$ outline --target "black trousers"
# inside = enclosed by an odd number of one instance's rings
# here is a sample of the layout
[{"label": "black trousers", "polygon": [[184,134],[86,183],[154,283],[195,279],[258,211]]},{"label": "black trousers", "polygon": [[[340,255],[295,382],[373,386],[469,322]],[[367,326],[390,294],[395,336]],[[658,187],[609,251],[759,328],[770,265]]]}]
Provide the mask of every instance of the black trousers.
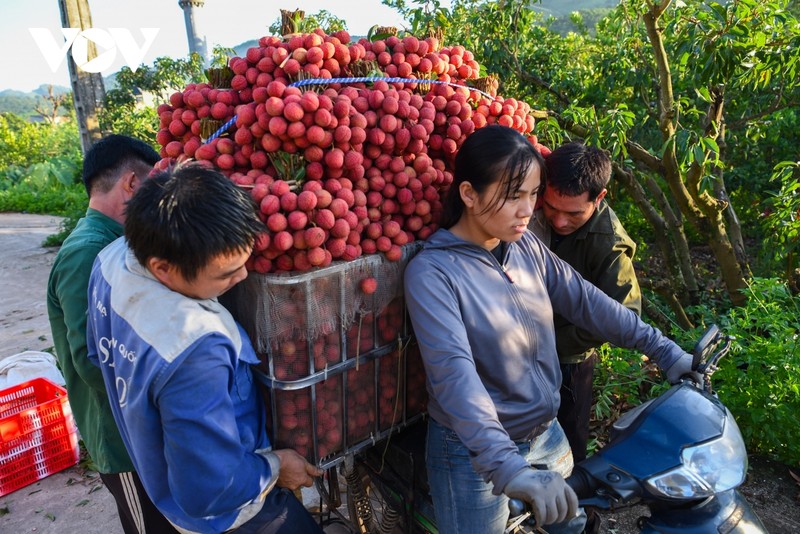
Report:
[{"label": "black trousers", "polygon": [[99,474],[102,480],[115,499],[120,520],[125,534],[166,534],[177,533],[177,531],[155,506],[146,493],[138,476],[135,472],[111,474]]},{"label": "black trousers", "polygon": [[586,458],[589,433],[589,424],[593,400],[593,374],[597,357],[596,353],[584,361],[576,364],[561,364],[562,382],[560,391],[561,401],[557,418],[567,437],[576,464]]}]

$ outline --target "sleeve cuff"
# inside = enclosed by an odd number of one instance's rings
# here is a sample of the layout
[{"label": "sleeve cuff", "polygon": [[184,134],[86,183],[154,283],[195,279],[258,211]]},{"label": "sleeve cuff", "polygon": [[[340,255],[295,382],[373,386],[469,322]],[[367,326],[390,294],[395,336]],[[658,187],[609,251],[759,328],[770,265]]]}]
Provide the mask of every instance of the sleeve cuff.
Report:
[{"label": "sleeve cuff", "polygon": [[255,452],[266,459],[270,468],[270,478],[268,484],[264,489],[261,496],[262,497],[271,491],[276,485],[280,471],[281,464],[279,458],[275,453],[268,449],[260,449]]},{"label": "sleeve cuff", "polygon": [[501,495],[508,483],[518,474],[522,471],[531,467],[522,455],[517,454],[502,465],[494,474],[492,478],[493,488],[492,493],[495,495]]}]

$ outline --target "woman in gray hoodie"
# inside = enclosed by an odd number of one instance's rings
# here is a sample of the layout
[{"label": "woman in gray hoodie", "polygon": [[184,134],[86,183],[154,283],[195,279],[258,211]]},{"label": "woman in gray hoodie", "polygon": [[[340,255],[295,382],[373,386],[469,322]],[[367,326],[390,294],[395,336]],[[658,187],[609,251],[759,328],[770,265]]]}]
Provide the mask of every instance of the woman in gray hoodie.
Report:
[{"label": "woman in gray hoodie", "polygon": [[526,230],[545,177],[543,157],[518,131],[502,126],[486,126],[471,134],[456,156],[453,183],[445,199],[442,223],[405,270],[405,294],[414,331],[421,350],[427,376],[429,420],[426,459],[437,524],[440,533],[502,533],[508,518],[507,496],[529,501],[539,525],[550,525],[548,532],[581,532],[586,521],[573,491],[563,482],[573,466],[569,445],[555,417],[559,406],[560,374],[553,327],[553,311],[616,345],[639,350],[657,362],[672,383],[691,372],[692,357],[656,329],[594,287]]}]

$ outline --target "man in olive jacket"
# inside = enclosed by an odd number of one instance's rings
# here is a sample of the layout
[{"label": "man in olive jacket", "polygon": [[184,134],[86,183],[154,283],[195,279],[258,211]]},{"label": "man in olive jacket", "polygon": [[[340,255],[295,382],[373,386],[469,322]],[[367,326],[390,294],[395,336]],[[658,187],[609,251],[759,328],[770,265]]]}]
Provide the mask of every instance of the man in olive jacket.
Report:
[{"label": "man in olive jacket", "polygon": [[66,383],[71,408],[85,446],[104,483],[114,497],[125,534],[152,532],[167,533],[176,531],[151,502],[139,480],[113,417],[101,371],[88,360],[86,335],[88,298],[87,289],[93,263],[98,253],[107,245],[122,235],[126,204],[160,158],[154,149],[142,141],[121,135],[110,135],[95,143],[85,156],[83,166],[83,180],[89,199],[87,212],[61,246],[50,272],[47,296],[48,315],[57,358]]},{"label": "man in olive jacket", "polygon": [[[641,313],[641,294],[632,262],[636,246],[604,199],[611,174],[611,162],[607,154],[600,149],[573,142],[560,146],[546,158],[547,176],[546,186],[541,199],[541,208],[535,212],[529,227],[552,251],[578,271],[581,275],[608,295],[636,313]],[[562,371],[561,402],[557,418],[569,440],[575,462],[585,459],[589,433],[589,422],[592,404],[592,378],[597,355],[595,350],[607,341],[597,338],[557,314],[554,318],[556,344]]]}]

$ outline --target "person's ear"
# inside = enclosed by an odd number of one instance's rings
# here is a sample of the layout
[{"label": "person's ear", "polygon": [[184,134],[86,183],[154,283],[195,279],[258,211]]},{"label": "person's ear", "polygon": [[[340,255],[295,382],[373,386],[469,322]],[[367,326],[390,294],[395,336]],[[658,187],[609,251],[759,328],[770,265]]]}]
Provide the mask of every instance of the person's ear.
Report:
[{"label": "person's ear", "polygon": [[127,170],[123,175],[121,179],[122,185],[123,190],[130,195],[134,193],[139,184],[139,181],[135,171]]},{"label": "person's ear", "polygon": [[467,208],[472,208],[477,200],[477,193],[469,181],[463,181],[459,186],[459,192],[463,202]]},{"label": "person's ear", "polygon": [[172,287],[172,282],[175,276],[176,270],[175,266],[171,264],[168,260],[156,257],[150,257],[146,262],[146,267],[157,280],[167,287]]},{"label": "person's ear", "polygon": [[604,188],[598,195],[596,199],[595,200],[595,207],[599,206],[599,204],[606,195],[608,190]]}]

